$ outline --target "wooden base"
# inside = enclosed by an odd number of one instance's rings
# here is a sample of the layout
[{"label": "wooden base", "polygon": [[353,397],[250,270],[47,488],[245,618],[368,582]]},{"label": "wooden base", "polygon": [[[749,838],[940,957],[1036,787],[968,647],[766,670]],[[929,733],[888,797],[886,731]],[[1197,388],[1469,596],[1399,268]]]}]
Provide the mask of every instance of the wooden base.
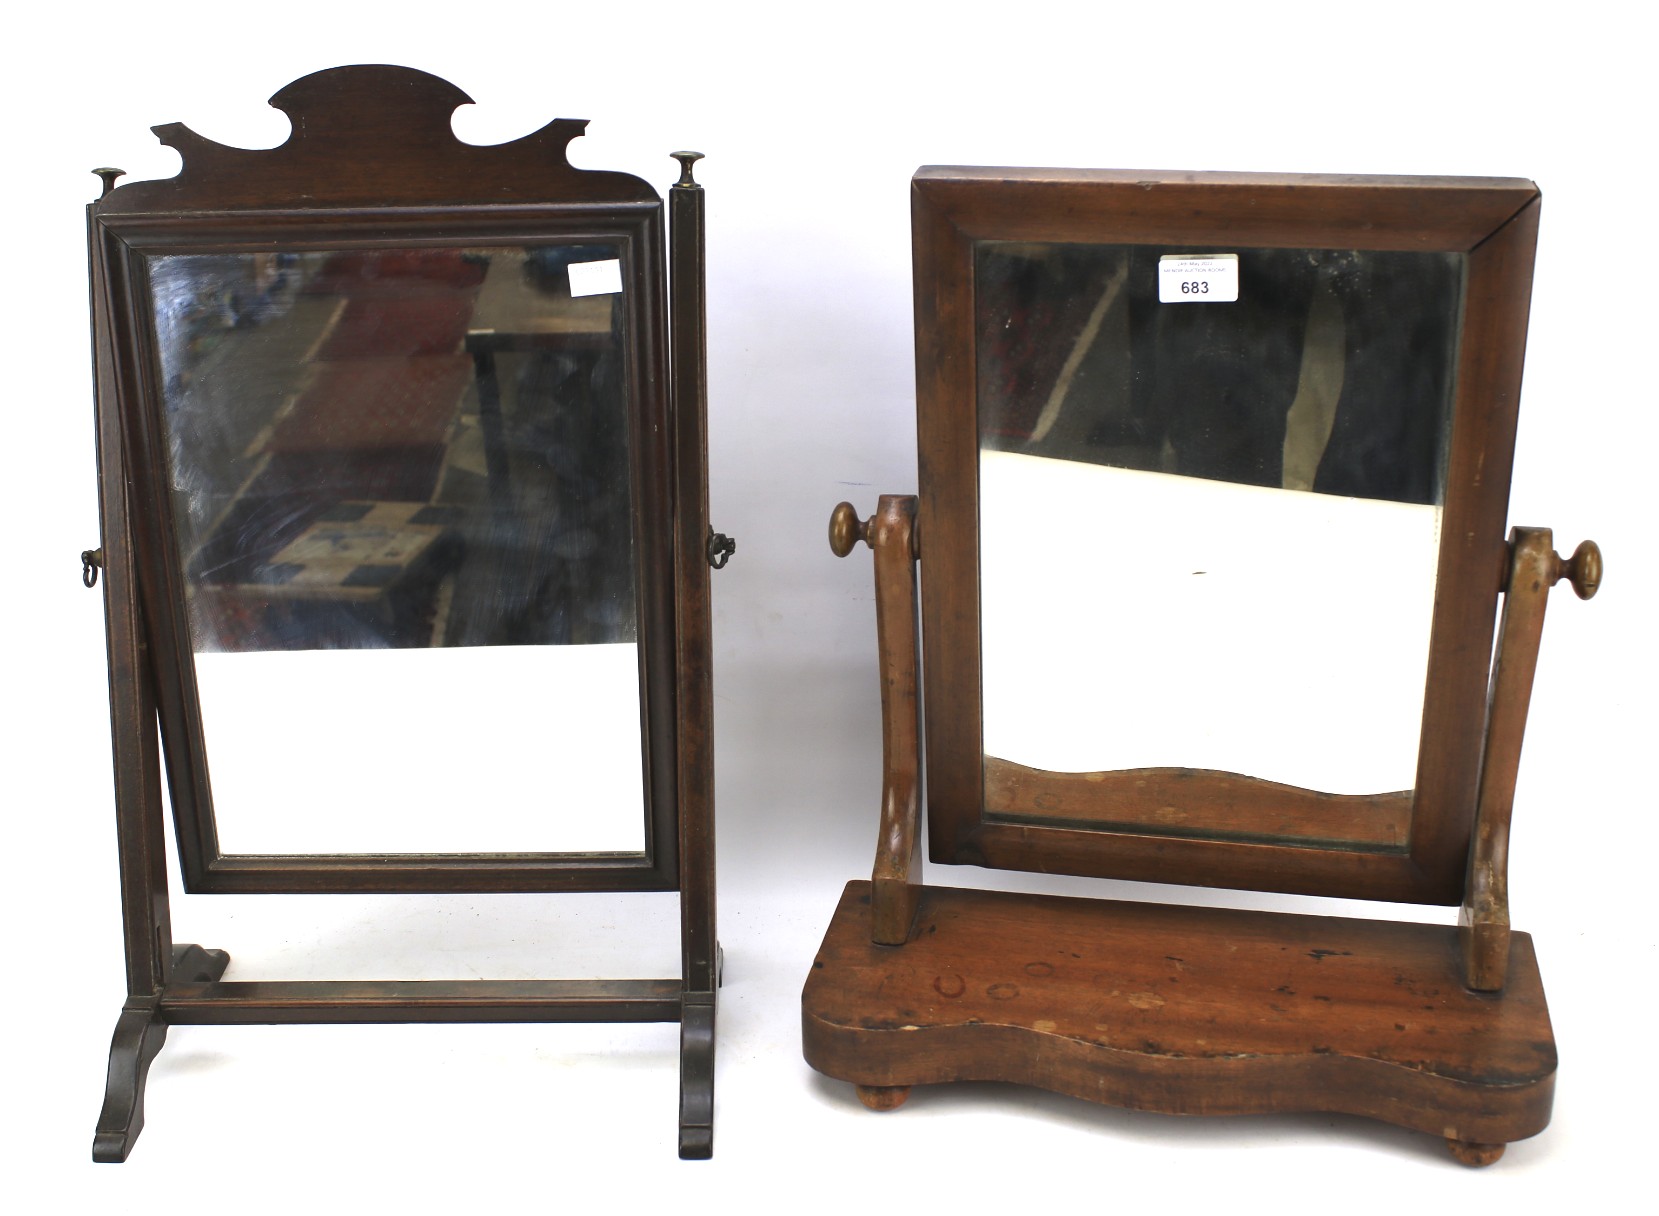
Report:
[{"label": "wooden base", "polygon": [[174,948],[171,978],[157,997],[130,997],[119,1018],[111,1046],[105,1099],[94,1136],[93,1160],[110,1163],[125,1162],[144,1124],[144,1091],[150,1064],[162,1048],[170,1025],[465,1023],[469,1022],[681,1022],[679,1155],[690,1160],[712,1157],[716,994],[687,991],[680,980],[398,981],[223,981],[229,958],[224,951],[183,944]]},{"label": "wooden base", "polygon": [[1456,927],[1061,898],[924,887],[911,941],[899,947],[873,945],[869,882],[852,882],[846,889],[803,992],[804,1050],[811,1066],[866,1093],[962,1079],[1012,1081],[1116,1106],[1176,1114],[1337,1112],[1361,1115],[1444,1137],[1464,1163],[1489,1164],[1508,1142],[1534,1135],[1548,1124],[1557,1059],[1531,938],[1514,933],[1505,992],[1473,993],[1462,985]]},{"label": "wooden base", "polygon": [[713,1100],[716,1005],[711,995],[697,1001],[687,1000],[681,1013],[680,1099],[678,1155],[682,1160],[710,1160],[713,1152]]},{"label": "wooden base", "polygon": [[[119,1163],[125,1161],[144,1125],[144,1100],[148,1069],[165,1042],[168,1026],[156,999],[131,998],[124,1007],[112,1038],[104,1102],[95,1131],[92,1157],[97,1163]],[[229,955],[222,950],[209,950],[193,945],[180,945],[173,949],[172,973],[176,981],[197,984],[215,984],[229,965]]]}]

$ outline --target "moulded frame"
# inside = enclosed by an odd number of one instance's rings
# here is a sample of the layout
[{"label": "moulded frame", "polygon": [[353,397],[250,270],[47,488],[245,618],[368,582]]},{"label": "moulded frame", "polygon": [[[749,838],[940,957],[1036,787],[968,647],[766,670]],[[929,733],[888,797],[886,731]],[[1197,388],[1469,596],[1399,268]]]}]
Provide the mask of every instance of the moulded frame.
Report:
[{"label": "moulded frame", "polygon": [[[929,856],[935,862],[1405,902],[1456,904],[1462,899],[1485,732],[1485,702],[1497,605],[1509,570],[1505,526],[1540,198],[1536,185],[1517,179],[1411,178],[930,167],[918,171],[912,184],[920,482],[921,598]],[[1085,791],[1086,798],[1125,798],[1135,781],[1158,773],[1157,800],[1176,798],[1211,811],[1224,804],[1238,829],[1213,840],[1163,831],[1151,822],[1088,828],[987,814],[981,718],[977,384],[974,339],[974,249],[978,241],[1451,252],[1467,255],[1425,694],[1415,785],[1408,795],[1355,797],[1316,793],[1203,770],[1128,770]],[[1302,810],[1330,817],[1328,840],[1276,835],[1271,820],[1288,800]],[[1076,798],[1064,774],[1023,776],[1027,789]]]},{"label": "moulded frame", "polygon": [[[203,213],[119,213],[94,221],[108,278],[107,305],[118,341],[118,410],[138,512],[134,538],[144,612],[149,622],[167,778],[185,890],[205,892],[673,890],[677,881],[674,690],[673,505],[664,488],[672,484],[662,269],[662,203],[627,202],[517,207],[505,214],[472,208],[428,208],[413,216],[401,209],[291,209]],[[174,501],[166,489],[166,444],[155,347],[144,321],[151,304],[144,259],[159,254],[466,248],[584,242],[613,244],[620,250],[624,268],[636,585],[638,589],[644,790],[644,849],[634,853],[323,854],[281,855],[225,854],[219,847],[185,604],[184,578],[173,525]]]}]

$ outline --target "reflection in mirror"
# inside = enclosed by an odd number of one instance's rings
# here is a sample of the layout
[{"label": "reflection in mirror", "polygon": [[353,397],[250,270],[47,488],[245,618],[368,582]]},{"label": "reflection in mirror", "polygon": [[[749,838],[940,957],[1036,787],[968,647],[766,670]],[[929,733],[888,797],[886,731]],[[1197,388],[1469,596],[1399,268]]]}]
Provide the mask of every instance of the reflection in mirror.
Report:
[{"label": "reflection in mirror", "polygon": [[224,853],[642,852],[644,820],[626,350],[619,249],[609,244],[501,248],[163,255],[149,257],[174,509],[220,845]]},{"label": "reflection in mirror", "polygon": [[[1340,795],[1409,790],[1414,780],[1438,553],[1438,524],[1463,276],[1462,255],[1287,249],[1208,250],[986,242],[976,248],[983,725],[989,811],[1003,782],[1029,768],[1067,774],[1155,768],[1217,770]],[[1160,301],[1160,258],[1195,259],[1199,272],[1166,286]],[[1170,823],[1171,831],[1226,832],[1226,823]],[[1227,302],[1227,257],[1236,254],[1237,299]],[[1214,274],[1203,294],[1178,292]]]}]

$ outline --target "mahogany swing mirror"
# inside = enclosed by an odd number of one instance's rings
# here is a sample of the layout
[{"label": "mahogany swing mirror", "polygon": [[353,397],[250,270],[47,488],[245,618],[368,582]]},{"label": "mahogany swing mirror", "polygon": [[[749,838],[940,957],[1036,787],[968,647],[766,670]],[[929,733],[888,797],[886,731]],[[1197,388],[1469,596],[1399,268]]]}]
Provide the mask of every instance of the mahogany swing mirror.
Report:
[{"label": "mahogany swing mirror", "polygon": [[[146,1070],[172,1023],[469,1021],[680,1021],[680,1155],[710,1155],[716,984],[708,570],[733,548],[707,527],[701,193],[686,152],[668,206],[643,179],[570,167],[564,150],[587,124],[564,118],[507,145],[469,146],[453,136],[449,116],[470,98],[441,79],[401,67],[363,66],[323,71],[290,84],[271,99],[294,123],[288,142],[264,152],[220,146],[176,124],[155,131],[184,158],[178,177],[115,187],[116,169],[89,211],[103,546],[85,555],[88,584],[104,571],[129,999],[117,1027],[93,1157],[122,1161],[140,1129]],[[625,980],[264,982],[226,975],[226,952],[172,943],[167,909],[163,769],[187,892],[518,892],[679,890],[682,946],[679,977]]]},{"label": "mahogany swing mirror", "polygon": [[[863,538],[875,552],[887,773],[874,878],[846,891],[803,996],[806,1058],[880,1110],[898,1105],[914,1083],[1006,1079],[1118,1105],[1177,1113],[1348,1111],[1443,1135],[1461,1161],[1483,1164],[1548,1123],[1556,1057],[1531,939],[1509,932],[1505,859],[1515,774],[1548,587],[1564,576],[1586,597],[1600,582],[1600,553],[1588,542],[1562,561],[1545,529],[1504,530],[1540,197],[1529,181],[925,168],[912,181],[920,498],[886,497],[867,523],[842,503],[830,524],[838,555]],[[930,858],[938,863],[1462,907],[1462,928],[954,890],[920,885],[918,789],[924,769]]]}]

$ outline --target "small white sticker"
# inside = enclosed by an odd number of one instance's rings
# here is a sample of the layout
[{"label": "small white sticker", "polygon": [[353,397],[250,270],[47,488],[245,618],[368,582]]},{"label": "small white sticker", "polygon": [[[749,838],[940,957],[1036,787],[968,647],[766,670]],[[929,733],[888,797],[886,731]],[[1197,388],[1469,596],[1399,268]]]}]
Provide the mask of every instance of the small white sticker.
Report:
[{"label": "small white sticker", "polygon": [[1159,296],[1160,303],[1237,302],[1239,289],[1239,267],[1237,254],[1197,255],[1168,254],[1160,256],[1158,272]]},{"label": "small white sticker", "polygon": [[571,297],[578,297],[622,292],[622,285],[620,261],[616,259],[572,264],[568,267]]}]

